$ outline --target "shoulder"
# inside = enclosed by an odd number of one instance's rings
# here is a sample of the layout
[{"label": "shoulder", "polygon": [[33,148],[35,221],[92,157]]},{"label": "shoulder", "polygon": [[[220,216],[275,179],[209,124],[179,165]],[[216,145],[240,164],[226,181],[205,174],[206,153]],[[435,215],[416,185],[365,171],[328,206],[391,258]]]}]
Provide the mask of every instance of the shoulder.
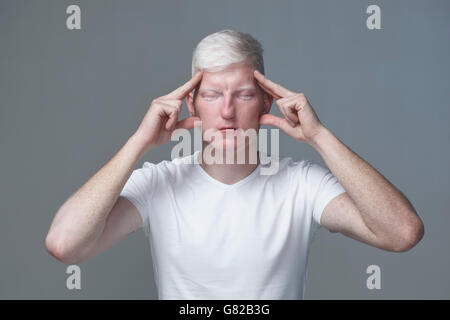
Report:
[{"label": "shoulder", "polygon": [[322,165],[318,163],[314,162],[310,160],[296,160],[290,159],[287,163],[288,168],[294,175],[303,177],[306,180],[310,180],[319,178],[324,176],[330,173],[329,169]]},{"label": "shoulder", "polygon": [[147,171],[155,175],[168,177],[177,175],[178,174],[182,174],[189,171],[194,163],[194,159],[197,153],[196,151],[195,153],[187,156],[171,159],[173,160],[163,160],[157,163],[148,162],[144,162],[143,167],[142,165],[142,170]]},{"label": "shoulder", "polygon": [[198,151],[194,152],[196,153],[187,156],[171,159],[173,160],[161,160],[161,161],[157,163],[148,162],[148,161],[144,162],[142,168],[145,169],[152,169],[175,168],[181,166],[185,164],[194,164],[194,159],[198,153]]},{"label": "shoulder", "polygon": [[274,183],[285,183],[289,182],[290,183],[295,180],[297,182],[305,180],[305,179],[301,177],[306,177],[311,167],[314,167],[314,163],[308,160],[299,159],[295,159],[289,156],[268,156],[264,153],[261,154],[261,163],[260,176],[266,176],[266,179]]},{"label": "shoulder", "polygon": [[326,184],[332,181],[327,181],[334,178],[332,174],[327,167],[318,163],[305,159],[295,159],[291,157],[281,157],[279,161],[280,172],[286,172],[285,176],[289,178],[292,187],[296,186],[302,188],[302,186],[308,189],[317,187],[323,184]]},{"label": "shoulder", "polygon": [[299,175],[306,176],[310,173],[314,171],[321,170],[322,168],[321,166],[309,160],[303,159],[295,159],[291,157],[280,157],[271,163],[272,167],[276,161],[279,168],[279,172],[286,172],[290,175]]}]

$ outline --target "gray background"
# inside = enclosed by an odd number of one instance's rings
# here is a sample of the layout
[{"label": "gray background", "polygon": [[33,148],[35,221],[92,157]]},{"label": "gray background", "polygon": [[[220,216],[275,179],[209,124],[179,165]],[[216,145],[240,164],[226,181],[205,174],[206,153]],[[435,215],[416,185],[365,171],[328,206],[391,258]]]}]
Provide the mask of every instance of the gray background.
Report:
[{"label": "gray background", "polygon": [[[383,174],[408,197],[425,223],[425,238],[407,253],[390,253],[321,229],[311,247],[306,299],[450,299],[449,162],[450,36],[450,1],[121,1],[0,1],[0,141],[1,145],[0,236],[0,299],[156,299],[150,250],[142,229],[106,252],[80,265],[82,290],[66,290],[66,266],[51,257],[44,248],[44,240],[54,214],[62,203],[110,159],[138,127],[152,99],[172,91],[190,78],[191,54],[195,45],[206,35],[227,28],[250,33],[264,45],[266,73],[269,78],[292,90],[305,93],[322,122],[341,140]],[[322,158],[308,145],[295,141],[280,131],[280,155],[323,163]],[[66,27],[66,7],[77,3],[81,8],[82,29],[70,31]],[[146,153],[136,167],[141,167],[144,161],[158,162],[170,158],[171,143]],[[368,30],[366,9],[370,3],[381,6],[381,30]],[[368,290],[366,269],[371,263],[381,267],[381,290]],[[274,102],[271,113],[280,115]]]}]

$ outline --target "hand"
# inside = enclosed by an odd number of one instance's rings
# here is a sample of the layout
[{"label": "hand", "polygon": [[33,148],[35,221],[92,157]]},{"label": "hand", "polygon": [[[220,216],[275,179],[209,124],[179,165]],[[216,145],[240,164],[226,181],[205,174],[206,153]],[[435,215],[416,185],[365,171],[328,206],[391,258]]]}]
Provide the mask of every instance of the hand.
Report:
[{"label": "hand", "polygon": [[183,100],[201,81],[203,74],[202,72],[197,72],[190,80],[180,87],[168,94],[153,100],[142,122],[134,135],[139,138],[143,142],[147,149],[156,147],[165,143],[169,140],[172,133],[175,129],[180,128],[190,129],[194,127],[194,121],[200,121],[200,118],[194,116],[188,117],[180,121],[178,119],[183,104]]},{"label": "hand", "polygon": [[297,140],[311,144],[314,139],[324,126],[323,126],[304,94],[293,92],[269,80],[257,70],[254,70],[254,76],[258,84],[265,92],[274,97],[281,112],[285,118],[281,118],[270,114],[265,114],[261,116],[259,122],[263,125],[268,125],[275,126],[281,129],[287,134]]}]

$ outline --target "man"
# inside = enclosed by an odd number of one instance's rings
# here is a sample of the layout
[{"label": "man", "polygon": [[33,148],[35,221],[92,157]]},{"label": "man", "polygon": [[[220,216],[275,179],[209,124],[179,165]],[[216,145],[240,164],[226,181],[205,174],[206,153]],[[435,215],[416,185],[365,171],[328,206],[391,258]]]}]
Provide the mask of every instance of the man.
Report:
[{"label": "man", "polygon": [[[308,250],[316,230],[321,226],[381,249],[397,252],[409,250],[422,238],[424,230],[422,222],[409,202],[392,184],[366,162],[348,148],[322,124],[303,94],[293,92],[271,81],[264,76],[262,49],[259,43],[249,35],[229,30],[224,30],[205,37],[197,46],[193,54],[192,79],[171,93],[154,100],[136,132],[115,156],[62,205],[55,217],[46,240],[47,250],[63,263],[79,263],[105,250],[142,226],[149,239],[154,265],[155,278],[160,299],[301,299],[304,295]],[[321,155],[329,169],[307,161],[294,162],[291,158],[270,159],[277,162],[278,171],[271,175],[261,175],[261,169],[270,164],[261,164],[259,152],[256,163],[249,162],[250,143],[236,141],[232,133],[259,129],[260,125],[269,125],[280,129],[297,141],[308,143]],[[141,169],[133,170],[137,162],[146,152],[167,142],[175,129],[192,129],[197,121],[201,121],[202,133],[212,129],[216,134],[212,139],[203,141],[202,149],[189,156],[154,164],[146,161]],[[245,163],[212,163],[204,160],[204,152],[211,144],[224,158],[228,152],[243,149],[247,151]],[[274,98],[284,118],[268,114]],[[184,98],[191,116],[178,120]]]}]

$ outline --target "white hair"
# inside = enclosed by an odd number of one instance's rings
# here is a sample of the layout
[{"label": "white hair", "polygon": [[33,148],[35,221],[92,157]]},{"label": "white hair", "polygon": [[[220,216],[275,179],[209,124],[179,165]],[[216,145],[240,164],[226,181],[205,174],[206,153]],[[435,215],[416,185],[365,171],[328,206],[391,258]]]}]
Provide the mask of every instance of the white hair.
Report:
[{"label": "white hair", "polygon": [[209,35],[204,38],[198,43],[193,52],[192,63],[192,77],[198,70],[219,70],[231,64],[246,61],[250,66],[264,74],[263,49],[260,43],[250,35],[227,29]]}]

